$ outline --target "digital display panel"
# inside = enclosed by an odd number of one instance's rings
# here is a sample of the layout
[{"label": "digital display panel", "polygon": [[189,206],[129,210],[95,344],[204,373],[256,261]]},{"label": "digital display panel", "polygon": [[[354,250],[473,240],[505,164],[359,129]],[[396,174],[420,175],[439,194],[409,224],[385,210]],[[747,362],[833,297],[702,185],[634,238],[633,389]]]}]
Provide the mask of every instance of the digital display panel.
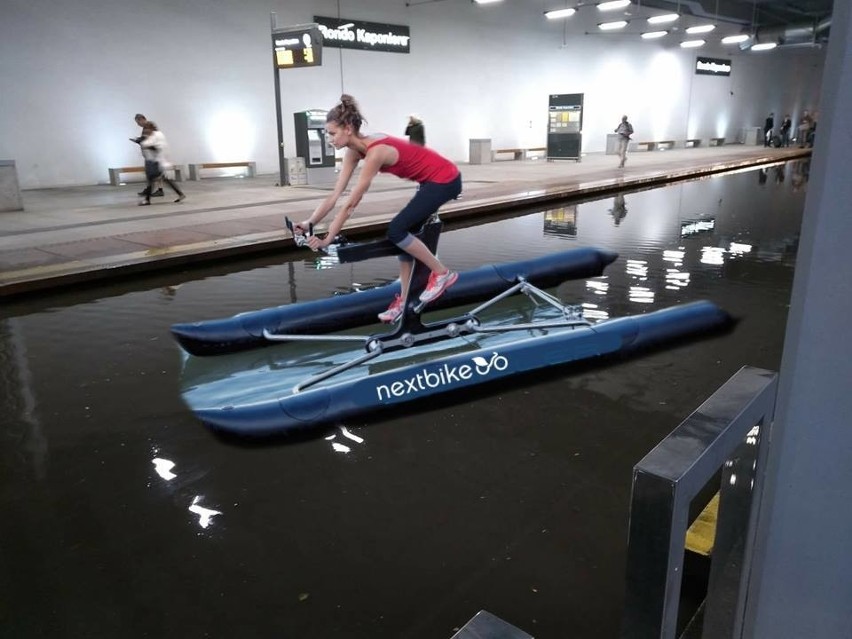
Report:
[{"label": "digital display panel", "polygon": [[322,50],[323,38],[317,24],[299,26],[273,31],[272,38],[275,64],[278,69],[317,66],[322,65]]}]

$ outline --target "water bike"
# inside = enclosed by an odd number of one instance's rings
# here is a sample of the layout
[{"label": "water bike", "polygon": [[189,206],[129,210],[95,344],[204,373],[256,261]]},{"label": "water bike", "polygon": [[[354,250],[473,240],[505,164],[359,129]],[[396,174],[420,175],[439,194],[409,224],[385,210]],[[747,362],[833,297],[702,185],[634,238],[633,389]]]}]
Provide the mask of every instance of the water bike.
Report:
[{"label": "water bike", "polygon": [[[187,356],[182,393],[184,399],[205,425],[223,435],[256,438],[305,433],[362,414],[548,367],[619,353],[625,354],[675,339],[702,334],[730,325],[730,316],[711,302],[694,302],[649,313],[593,323],[584,318],[582,306],[566,304],[543,289],[573,277],[596,277],[617,255],[595,249],[577,249],[533,260],[485,267],[467,274],[428,307],[432,321],[423,321],[424,305],[418,301],[429,274],[427,267],[415,261],[408,300],[400,318],[388,331],[359,334],[353,329],[376,322],[376,313],[385,309],[395,290],[393,285],[328,299],[242,314],[226,320],[174,325],[173,334],[189,353],[208,355],[250,349],[262,343],[272,347],[272,352],[259,357],[248,350],[226,366],[218,363],[236,356],[205,358]],[[335,247],[341,262],[392,254],[400,250],[387,240]],[[436,218],[425,226],[419,236],[434,253],[440,233],[440,222]],[[457,308],[474,297],[479,301],[471,310],[459,313]],[[324,313],[335,315],[330,322]]]}]

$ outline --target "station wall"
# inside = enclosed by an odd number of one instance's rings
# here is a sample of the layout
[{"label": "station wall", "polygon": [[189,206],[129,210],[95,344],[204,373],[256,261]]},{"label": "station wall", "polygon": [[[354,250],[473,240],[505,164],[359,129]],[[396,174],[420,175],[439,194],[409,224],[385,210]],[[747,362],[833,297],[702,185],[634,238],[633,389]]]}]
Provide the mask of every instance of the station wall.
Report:
[{"label": "station wall", "polygon": [[[15,159],[22,189],[106,183],[108,167],[140,164],[139,149],[127,139],[139,133],[132,116],[140,111],[158,123],[169,139],[171,158],[178,163],[253,160],[261,173],[278,173],[278,159],[270,28],[271,11],[280,26],[308,23],[317,15],[410,26],[411,54],[325,49],[323,66],[280,71],[285,155],[295,155],[292,112],[313,108],[332,108],[343,91],[356,96],[369,123],[365,130],[402,135],[409,113],[416,113],[425,121],[428,144],[456,162],[467,162],[469,138],[491,138],[493,148],[545,146],[549,93],[585,93],[583,153],[601,152],[622,114],[628,114],[640,140],[722,137],[735,142],[744,128],[761,126],[767,113],[799,115],[803,109],[817,109],[824,52],[811,48],[780,50],[759,54],[708,46],[696,51],[679,49],[675,35],[656,41],[641,41],[637,34],[600,35],[593,7],[583,8],[567,22],[549,22],[542,13],[553,7],[545,0],[476,5],[468,0],[425,2],[395,0],[82,0],[5,0],[0,36],[0,159]],[[692,73],[696,55],[731,59],[730,77],[699,76]]]}]

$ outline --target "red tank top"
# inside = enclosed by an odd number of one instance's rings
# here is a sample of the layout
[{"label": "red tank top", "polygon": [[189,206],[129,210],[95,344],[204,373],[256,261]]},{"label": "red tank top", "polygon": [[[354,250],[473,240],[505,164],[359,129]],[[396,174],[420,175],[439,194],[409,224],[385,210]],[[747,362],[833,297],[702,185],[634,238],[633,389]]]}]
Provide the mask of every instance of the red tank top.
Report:
[{"label": "red tank top", "polygon": [[456,165],[429,148],[412,144],[402,139],[388,136],[373,140],[367,144],[368,149],[377,144],[383,144],[393,147],[398,151],[399,159],[394,165],[381,167],[380,172],[392,174],[404,179],[408,179],[419,183],[428,182],[443,184],[449,183],[459,175],[459,171]]}]

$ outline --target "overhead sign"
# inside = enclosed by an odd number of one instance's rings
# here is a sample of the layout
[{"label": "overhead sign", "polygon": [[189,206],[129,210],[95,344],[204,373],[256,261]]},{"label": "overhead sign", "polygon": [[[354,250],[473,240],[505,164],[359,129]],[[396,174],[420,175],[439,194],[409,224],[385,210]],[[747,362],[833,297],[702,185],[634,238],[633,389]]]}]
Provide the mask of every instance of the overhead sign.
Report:
[{"label": "overhead sign", "polygon": [[314,20],[317,24],[322,35],[325,46],[332,47],[376,51],[403,53],[410,53],[410,34],[408,26],[366,22],[351,20],[314,16]]},{"label": "overhead sign", "polygon": [[279,69],[314,66],[320,66],[322,62],[323,37],[317,24],[308,25],[300,25],[273,30],[272,37],[275,65]]},{"label": "overhead sign", "polygon": [[696,62],[695,73],[699,74],[719,76],[730,76],[731,70],[731,60],[700,57],[696,57]]}]

